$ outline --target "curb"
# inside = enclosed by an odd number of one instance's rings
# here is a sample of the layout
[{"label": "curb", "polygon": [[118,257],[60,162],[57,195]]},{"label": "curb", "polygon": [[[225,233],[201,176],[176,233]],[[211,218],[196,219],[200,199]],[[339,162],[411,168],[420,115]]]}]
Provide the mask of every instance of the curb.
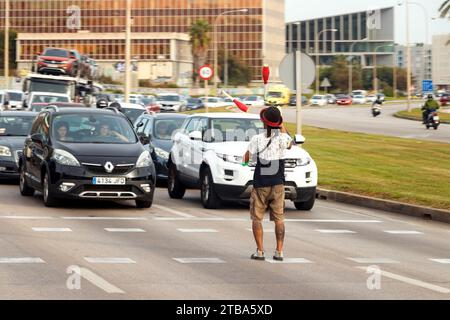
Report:
[{"label": "curb", "polygon": [[396,213],[417,217],[425,219],[443,222],[450,223],[450,211],[441,209],[437,209],[403,203],[395,201],[376,198],[365,196],[357,195],[345,192],[317,188],[316,198],[355,205],[368,208],[381,210]]},{"label": "curb", "polygon": [[[402,119],[410,120],[413,121],[422,122],[422,119],[420,119],[410,116],[408,116],[400,115],[396,113],[395,112],[394,117]],[[445,120],[441,120],[440,123],[446,124],[450,124],[450,121]]]}]

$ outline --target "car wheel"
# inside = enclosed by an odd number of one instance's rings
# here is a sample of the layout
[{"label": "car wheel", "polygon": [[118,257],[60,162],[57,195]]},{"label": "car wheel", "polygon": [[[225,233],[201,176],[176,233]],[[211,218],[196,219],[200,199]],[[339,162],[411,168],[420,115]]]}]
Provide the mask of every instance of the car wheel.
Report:
[{"label": "car wheel", "polygon": [[435,131],[436,130],[438,129],[438,125],[434,125],[433,127]]},{"label": "car wheel", "polygon": [[185,193],[186,189],[186,188],[179,179],[177,170],[175,165],[171,164],[169,168],[168,180],[167,184],[169,196],[174,199],[182,199]]},{"label": "car wheel", "polygon": [[207,209],[216,209],[220,207],[220,199],[216,193],[213,181],[211,172],[209,168],[207,168],[202,171],[201,176],[201,199],[203,206]]},{"label": "car wheel", "polygon": [[54,207],[58,205],[58,201],[57,200],[53,195],[50,190],[50,183],[48,173],[45,173],[44,175],[43,186],[43,198],[45,206],[50,207]]},{"label": "car wheel", "polygon": [[315,192],[311,197],[311,198],[306,201],[302,202],[294,202],[294,204],[297,210],[306,211],[310,211],[313,207],[315,203]]},{"label": "car wheel", "polygon": [[25,173],[22,165],[20,168],[20,173],[19,184],[20,192],[22,196],[33,196],[35,192],[35,191],[33,188],[29,187],[26,181]]},{"label": "car wheel", "polygon": [[136,206],[138,208],[142,208],[142,209],[146,208],[150,208],[152,206],[152,202],[154,201],[139,200],[135,200]]}]

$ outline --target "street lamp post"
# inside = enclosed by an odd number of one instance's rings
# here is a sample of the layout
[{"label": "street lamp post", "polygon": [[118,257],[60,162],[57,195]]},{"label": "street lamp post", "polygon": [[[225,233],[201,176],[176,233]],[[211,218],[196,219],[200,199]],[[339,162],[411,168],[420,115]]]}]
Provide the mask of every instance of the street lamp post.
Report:
[{"label": "street lamp post", "polygon": [[[353,65],[352,61],[353,59],[353,55],[351,55],[349,61],[349,85],[348,83],[349,90],[348,94],[350,95],[353,90],[352,91],[353,75]],[[364,38],[351,44],[349,52],[352,53],[355,44],[368,40],[368,38]]]},{"label": "street lamp post", "polygon": [[373,86],[375,93],[378,93],[378,89],[377,72],[377,51],[379,48],[388,47],[392,47],[395,45],[391,44],[387,44],[389,45],[382,45],[378,46],[375,48],[373,57],[374,61],[373,81]]},{"label": "street lamp post", "polygon": [[126,28],[125,51],[125,89],[124,96],[126,104],[129,102],[129,98],[131,86],[131,12],[132,0],[127,0],[126,5]]},{"label": "street lamp post", "polygon": [[238,9],[240,10],[235,10],[225,11],[219,14],[216,18],[214,22],[214,73],[215,75],[213,79],[214,85],[214,90],[217,91],[217,87],[218,67],[218,42],[217,25],[220,18],[225,15],[232,13],[240,12],[245,13],[249,11],[248,9]]},{"label": "street lamp post", "polygon": [[319,91],[320,85],[320,77],[319,58],[318,45],[319,39],[321,34],[328,31],[335,32],[339,31],[336,29],[324,29],[318,33],[315,39],[315,43],[316,61],[316,93],[320,92]]},{"label": "street lamp post", "polygon": [[8,82],[9,76],[9,27],[10,21],[9,17],[10,5],[10,0],[6,0],[5,3],[5,21],[4,42],[4,68],[5,84],[5,88],[8,89],[9,87],[9,80]]}]

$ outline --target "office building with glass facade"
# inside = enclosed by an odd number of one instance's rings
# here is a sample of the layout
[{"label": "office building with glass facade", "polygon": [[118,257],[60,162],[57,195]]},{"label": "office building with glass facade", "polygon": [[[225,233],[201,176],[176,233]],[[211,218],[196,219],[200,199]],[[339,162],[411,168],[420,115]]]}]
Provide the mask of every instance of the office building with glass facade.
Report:
[{"label": "office building with glass facade", "polygon": [[374,55],[376,55],[376,62],[378,66],[384,65],[393,66],[395,62],[394,57],[394,7],[380,9],[312,19],[308,20],[296,21],[287,23],[286,34],[286,51],[289,53],[297,50],[301,50],[311,56],[315,60],[319,55],[319,65],[327,65],[331,64],[333,58],[338,55],[353,56],[355,60],[359,60],[364,67],[369,68],[373,67],[374,61]]},{"label": "office building with glass facade", "polygon": [[[251,67],[256,81],[260,80],[260,70],[263,63],[268,63],[277,72],[278,65],[284,55],[284,35],[285,31],[284,12],[284,0],[132,0],[132,58],[138,61],[140,79],[151,78],[152,70],[157,70],[163,63],[170,64],[171,68],[159,68],[166,70],[175,78],[192,73],[192,57],[189,47],[188,27],[198,19],[206,19],[212,27],[217,22],[217,41],[219,50],[227,48],[229,54],[236,55],[247,65]],[[74,48],[90,56],[106,67],[113,62],[122,61],[125,57],[125,42],[126,0],[17,0],[11,1],[10,16],[10,27],[19,33],[17,61],[23,65],[31,62],[33,55],[48,46]],[[0,24],[4,23],[4,0],[0,0]],[[224,15],[225,11],[234,11],[247,8],[249,12],[235,12]],[[213,64],[213,44],[209,53],[209,62]]]}]

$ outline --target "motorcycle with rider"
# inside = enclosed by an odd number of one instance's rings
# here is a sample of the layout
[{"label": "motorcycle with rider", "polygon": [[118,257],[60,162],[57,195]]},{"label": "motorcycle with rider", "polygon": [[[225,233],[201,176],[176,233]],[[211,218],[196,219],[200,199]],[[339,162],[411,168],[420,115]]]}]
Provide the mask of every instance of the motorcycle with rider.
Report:
[{"label": "motorcycle with rider", "polygon": [[427,100],[421,109],[422,111],[423,121],[423,125],[424,123],[427,129],[431,127],[433,127],[436,131],[440,123],[440,120],[437,111],[440,107],[439,103],[435,100],[434,99],[432,94],[428,94],[427,99]]}]

